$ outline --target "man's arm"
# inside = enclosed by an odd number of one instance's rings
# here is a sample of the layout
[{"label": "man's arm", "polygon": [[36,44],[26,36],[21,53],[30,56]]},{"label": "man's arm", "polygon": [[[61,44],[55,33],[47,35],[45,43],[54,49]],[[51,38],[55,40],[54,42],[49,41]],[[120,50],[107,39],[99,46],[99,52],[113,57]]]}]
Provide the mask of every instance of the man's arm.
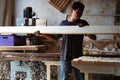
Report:
[{"label": "man's arm", "polygon": [[40,31],[37,31],[33,33],[35,34],[33,35],[43,37],[50,41],[51,42],[56,42],[57,40],[57,39],[50,35],[45,34],[41,34]]},{"label": "man's arm", "polygon": [[87,35],[90,39],[95,40],[97,39],[96,35],[91,34],[87,34]]}]

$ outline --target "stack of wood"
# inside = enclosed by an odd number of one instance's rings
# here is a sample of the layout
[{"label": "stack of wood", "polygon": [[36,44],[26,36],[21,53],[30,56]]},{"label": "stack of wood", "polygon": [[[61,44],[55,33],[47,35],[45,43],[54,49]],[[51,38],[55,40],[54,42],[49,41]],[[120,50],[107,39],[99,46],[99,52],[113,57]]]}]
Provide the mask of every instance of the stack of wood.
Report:
[{"label": "stack of wood", "polygon": [[84,50],[88,50],[90,56],[91,55],[95,55],[98,56],[96,55],[101,56],[111,56],[109,55],[114,56],[116,55],[117,57],[119,55],[120,57],[120,40],[113,40],[103,39],[105,40],[101,40],[93,41],[94,40],[88,41],[84,41],[84,45],[82,46],[84,46]]}]

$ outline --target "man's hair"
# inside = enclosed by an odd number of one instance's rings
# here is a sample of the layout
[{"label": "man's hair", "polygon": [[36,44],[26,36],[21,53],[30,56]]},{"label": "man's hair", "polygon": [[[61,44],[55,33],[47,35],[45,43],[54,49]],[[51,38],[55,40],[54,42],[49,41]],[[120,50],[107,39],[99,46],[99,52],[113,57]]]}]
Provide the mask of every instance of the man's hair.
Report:
[{"label": "man's hair", "polygon": [[75,2],[73,3],[71,8],[74,10],[78,9],[82,9],[83,10],[85,6],[85,5],[80,2]]}]

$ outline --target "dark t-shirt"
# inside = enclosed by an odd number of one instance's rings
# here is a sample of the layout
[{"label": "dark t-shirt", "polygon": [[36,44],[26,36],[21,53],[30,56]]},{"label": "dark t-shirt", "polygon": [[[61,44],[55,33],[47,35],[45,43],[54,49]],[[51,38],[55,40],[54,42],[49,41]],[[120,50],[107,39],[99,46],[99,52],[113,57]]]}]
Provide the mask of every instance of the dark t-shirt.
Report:
[{"label": "dark t-shirt", "polygon": [[[62,35],[63,40],[62,41],[62,49],[61,56],[61,60],[72,60],[73,58],[77,58],[83,55],[82,51],[82,47],[83,39],[84,35],[78,34],[77,35],[73,34],[74,35],[69,34],[66,34]],[[85,25],[89,25],[88,24],[85,20],[78,19],[80,20],[78,20],[75,22],[68,22],[68,20],[65,20],[61,22],[60,26],[69,26],[67,27],[71,26],[75,26],[79,24],[80,23]]]}]

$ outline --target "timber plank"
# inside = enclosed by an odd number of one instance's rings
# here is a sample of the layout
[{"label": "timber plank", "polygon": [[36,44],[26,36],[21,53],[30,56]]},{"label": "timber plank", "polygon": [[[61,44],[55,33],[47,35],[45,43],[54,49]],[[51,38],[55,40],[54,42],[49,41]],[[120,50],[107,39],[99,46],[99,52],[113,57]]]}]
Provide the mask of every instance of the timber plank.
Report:
[{"label": "timber plank", "polygon": [[1,54],[0,52],[0,56],[3,57],[4,60],[16,60],[29,61],[59,61],[60,59],[60,53],[28,53],[14,52],[2,52]]},{"label": "timber plank", "polygon": [[46,46],[44,45],[41,45],[37,46],[0,46],[0,51],[11,51],[16,50],[14,51],[21,50],[38,50],[38,48],[42,48]]},{"label": "timber plank", "polygon": [[20,34],[26,34],[24,33],[28,34],[32,34],[37,31],[40,31],[40,33],[45,34],[120,34],[120,26],[87,26],[83,27],[73,26],[46,26],[48,27],[40,26],[36,26],[38,27],[33,26],[27,27],[28,26],[21,27],[17,26],[19,27],[11,26],[7,27],[9,26],[1,26],[0,29],[0,33],[6,33],[4,34],[10,33],[14,34],[18,33],[16,34],[20,33],[18,34],[22,33]]}]

